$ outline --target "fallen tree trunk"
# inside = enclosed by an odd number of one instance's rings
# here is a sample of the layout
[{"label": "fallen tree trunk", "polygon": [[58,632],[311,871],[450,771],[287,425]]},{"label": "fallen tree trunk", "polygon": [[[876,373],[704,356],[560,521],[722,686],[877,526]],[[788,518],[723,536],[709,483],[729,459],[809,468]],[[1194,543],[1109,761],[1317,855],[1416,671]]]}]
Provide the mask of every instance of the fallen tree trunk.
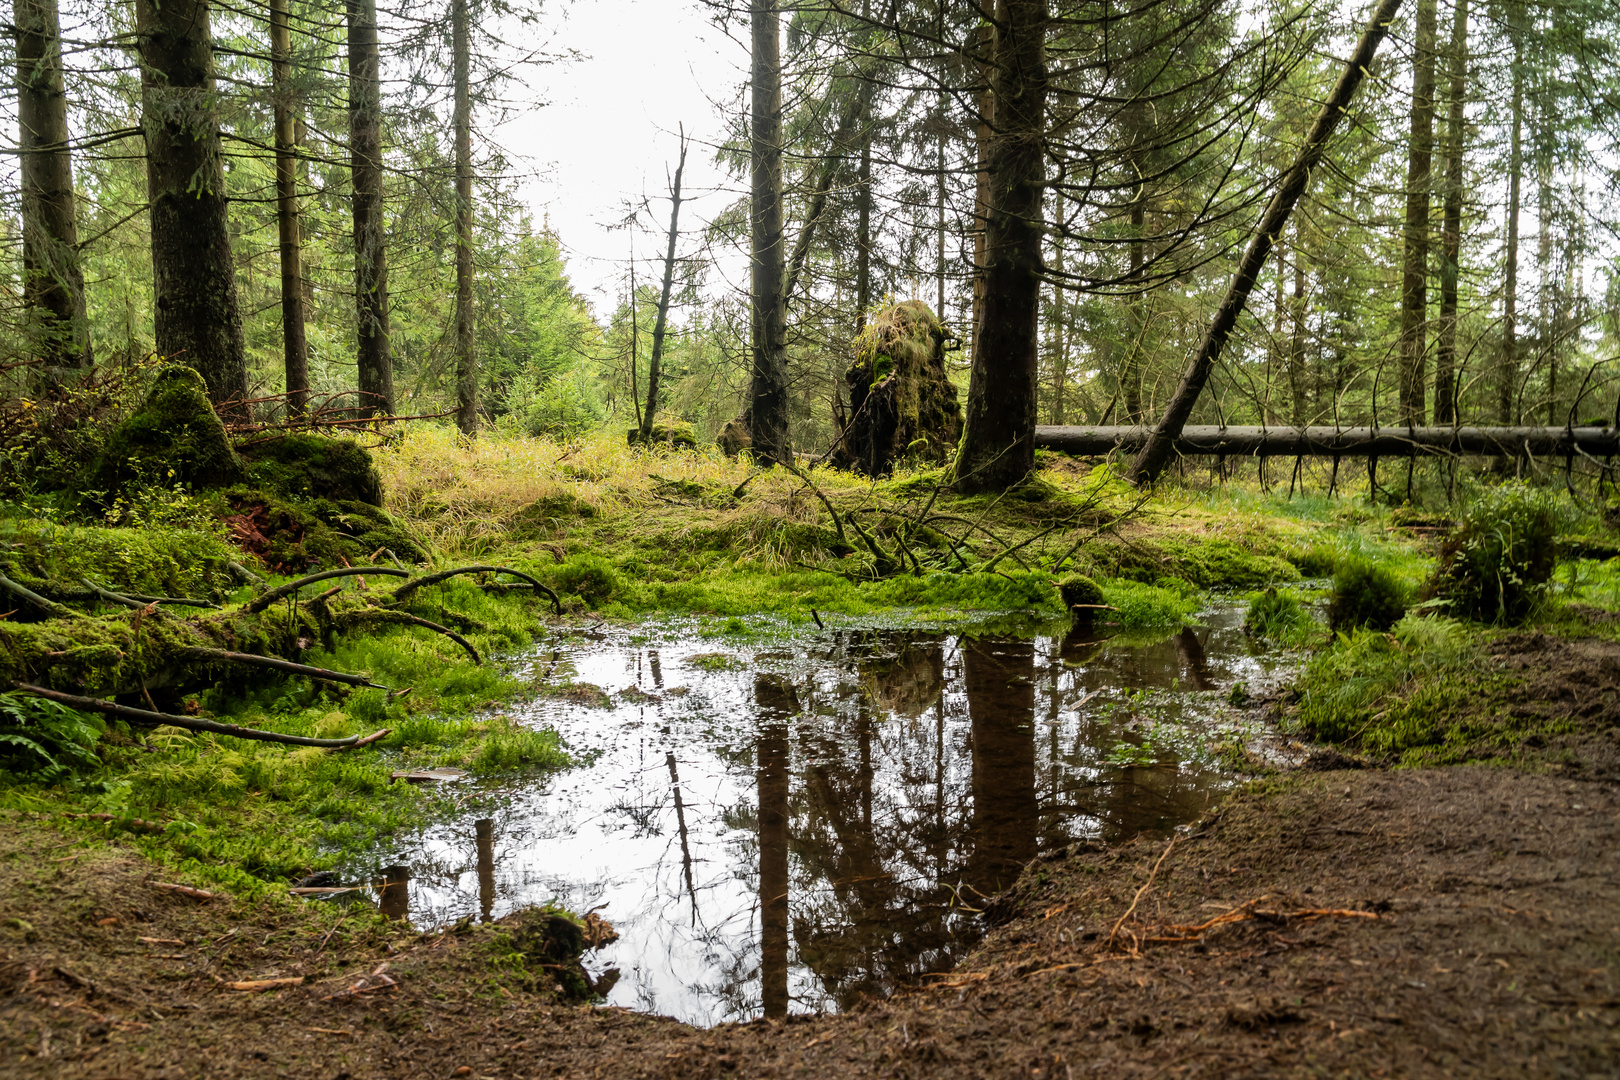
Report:
[{"label": "fallen tree trunk", "polygon": [[[1272,456],[1388,457],[1473,455],[1507,457],[1569,456],[1583,454],[1597,458],[1620,455],[1620,429],[1606,427],[1350,427],[1311,426],[1300,428],[1280,427],[1192,425],[1183,427],[1173,441],[1173,451],[1182,456],[1210,455],[1267,457]],[[1037,448],[1079,455],[1102,456],[1115,452],[1137,453],[1147,445],[1155,430],[1147,427],[1038,426],[1034,441]]]}]

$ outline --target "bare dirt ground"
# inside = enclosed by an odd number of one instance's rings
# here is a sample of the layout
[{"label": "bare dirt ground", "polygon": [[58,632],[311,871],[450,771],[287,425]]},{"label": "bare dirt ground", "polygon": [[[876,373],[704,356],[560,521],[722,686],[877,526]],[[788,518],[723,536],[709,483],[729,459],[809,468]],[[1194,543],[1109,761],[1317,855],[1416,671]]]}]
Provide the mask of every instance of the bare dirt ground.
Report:
[{"label": "bare dirt ground", "polygon": [[[528,989],[534,976],[504,959],[499,930],[408,937],[357,914],[338,927],[288,906],[192,900],[154,886],[152,866],[33,821],[0,822],[0,1076],[89,1078],[272,1077],[940,1077],[1455,1076],[1620,1077],[1620,786],[1606,767],[1533,773],[1501,768],[1301,773],[1252,788],[1177,838],[1145,838],[1116,849],[1074,849],[1037,862],[985,914],[995,925],[974,955],[936,984],[844,1015],[725,1026],[706,1031],[615,1009],[567,1006]],[[1498,652],[1530,675],[1518,706],[1579,716],[1596,695],[1603,703],[1582,738],[1556,750],[1598,753],[1615,742],[1607,664],[1620,673],[1620,650],[1549,640]],[[1543,682],[1552,654],[1564,670],[1596,671],[1594,685],[1565,694]],[[231,990],[232,981],[303,977],[303,983],[256,991]],[[384,962],[391,987],[377,979],[344,996]]]}]

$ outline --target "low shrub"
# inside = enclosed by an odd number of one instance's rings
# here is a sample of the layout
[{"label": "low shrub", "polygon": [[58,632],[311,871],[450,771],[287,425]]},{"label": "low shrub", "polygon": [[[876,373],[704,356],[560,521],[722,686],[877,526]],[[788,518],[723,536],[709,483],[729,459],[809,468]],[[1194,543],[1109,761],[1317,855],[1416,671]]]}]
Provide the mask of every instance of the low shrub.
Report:
[{"label": "low shrub", "polygon": [[1347,558],[1340,560],[1334,576],[1328,614],[1330,628],[1336,632],[1362,627],[1386,632],[1405,615],[1408,599],[1406,587],[1388,570],[1365,560]]},{"label": "low shrub", "polygon": [[1427,590],[1435,598],[1445,600],[1453,616],[1487,622],[1519,622],[1531,613],[1545,594],[1555,566],[1560,516],[1555,496],[1517,481],[1480,491],[1442,549],[1440,564]]}]

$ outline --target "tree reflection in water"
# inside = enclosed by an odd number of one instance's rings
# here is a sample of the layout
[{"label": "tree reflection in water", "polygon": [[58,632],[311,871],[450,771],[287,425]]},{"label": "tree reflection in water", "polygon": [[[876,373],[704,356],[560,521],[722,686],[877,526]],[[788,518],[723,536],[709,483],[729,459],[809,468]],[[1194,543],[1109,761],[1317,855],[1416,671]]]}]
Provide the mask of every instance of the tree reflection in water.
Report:
[{"label": "tree reflection in water", "polygon": [[[511,787],[486,804],[469,853],[470,821],[450,822],[420,838],[409,857],[418,922],[497,916],[519,904],[553,901],[580,912],[598,907],[623,935],[600,959],[626,973],[608,1000],[703,1023],[796,1011],[840,1009],[949,967],[975,937],[980,896],[1007,885],[1037,853],[1084,837],[1116,842],[1144,830],[1163,831],[1197,816],[1227,779],[1199,760],[1159,748],[1165,733],[1208,722],[1215,689],[1261,677],[1269,663],[1241,633],[1239,616],[1219,613],[1205,625],[1129,641],[1088,634],[1024,639],[887,631],[836,631],[775,651],[734,649],[745,663],[695,663],[714,643],[667,637],[656,646],[582,643],[555,662],[550,650],[536,656],[536,678],[555,668],[619,695],[609,712],[554,701],[536,704],[534,718],[558,727],[573,748],[599,756],[541,786]],[[1159,765],[1131,764],[1152,756],[1119,753],[1152,742]]]}]

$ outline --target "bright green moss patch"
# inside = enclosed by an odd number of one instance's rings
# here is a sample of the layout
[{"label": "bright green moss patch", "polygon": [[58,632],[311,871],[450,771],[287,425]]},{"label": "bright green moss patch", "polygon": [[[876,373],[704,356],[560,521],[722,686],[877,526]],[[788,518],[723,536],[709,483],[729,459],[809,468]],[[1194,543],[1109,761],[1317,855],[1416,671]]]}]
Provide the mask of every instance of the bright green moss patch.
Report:
[{"label": "bright green moss patch", "polygon": [[0,542],[10,546],[6,564],[26,576],[79,588],[86,576],[115,591],[203,598],[234,583],[225,564],[241,558],[241,553],[212,532],[152,525],[137,529],[55,523],[44,519],[0,519]]}]

